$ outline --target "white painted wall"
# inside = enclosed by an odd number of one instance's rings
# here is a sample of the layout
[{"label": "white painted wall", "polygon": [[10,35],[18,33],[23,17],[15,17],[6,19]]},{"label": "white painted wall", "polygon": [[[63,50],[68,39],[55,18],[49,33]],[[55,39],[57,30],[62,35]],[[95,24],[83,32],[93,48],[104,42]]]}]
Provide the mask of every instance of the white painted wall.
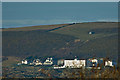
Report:
[{"label": "white painted wall", "polygon": [[105,66],[113,66],[112,61],[105,61]]},{"label": "white painted wall", "polygon": [[85,67],[86,61],[84,60],[79,60],[75,59],[73,60],[64,60],[64,65],[65,67],[76,68]]},{"label": "white painted wall", "polygon": [[28,63],[27,60],[23,60],[22,63],[23,64],[27,64]]}]

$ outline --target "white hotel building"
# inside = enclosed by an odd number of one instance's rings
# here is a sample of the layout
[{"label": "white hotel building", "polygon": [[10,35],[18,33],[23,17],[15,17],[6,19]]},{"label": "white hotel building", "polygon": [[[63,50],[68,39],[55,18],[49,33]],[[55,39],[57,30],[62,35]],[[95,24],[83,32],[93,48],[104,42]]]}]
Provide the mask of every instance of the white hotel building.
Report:
[{"label": "white hotel building", "polygon": [[86,66],[86,60],[79,60],[76,59],[72,60],[63,60],[64,62],[63,61],[64,65],[60,67],[54,67],[54,69],[65,68],[81,68]]}]

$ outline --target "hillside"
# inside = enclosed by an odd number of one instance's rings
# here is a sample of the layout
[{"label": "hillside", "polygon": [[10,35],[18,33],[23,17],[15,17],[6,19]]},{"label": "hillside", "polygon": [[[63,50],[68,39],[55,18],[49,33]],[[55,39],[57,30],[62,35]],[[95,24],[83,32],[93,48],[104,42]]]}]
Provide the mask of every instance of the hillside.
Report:
[{"label": "hillside", "polygon": [[[52,32],[56,33],[69,35],[73,36],[77,38],[80,38],[81,40],[85,40],[99,38],[107,36],[114,35],[114,33],[117,33],[118,23],[112,22],[108,23],[110,22],[92,22],[90,23],[79,23],[72,25],[71,25],[67,27],[62,28],[57,30],[51,31]],[[90,31],[94,31],[96,33],[93,35],[88,35],[88,31],[89,33]]]},{"label": "hillside", "polygon": [[39,30],[35,31],[37,30],[33,31],[12,31],[14,32],[10,31],[7,31],[3,32],[3,56],[24,56],[35,55],[44,56],[48,56],[48,54],[50,54],[53,49],[57,49],[63,46],[64,46],[65,43],[69,41],[71,41],[76,38],[72,37],[72,36],[61,35],[61,34],[48,33],[42,30],[43,31]]},{"label": "hillside", "polygon": [[[25,27],[19,28],[3,29],[3,39],[2,37],[3,43],[3,56],[16,56],[22,58],[28,57],[31,56],[37,56],[42,58],[51,57],[49,56],[56,58],[56,59],[65,58],[74,58],[74,56],[78,56],[78,58],[82,58],[97,57],[110,57],[114,59],[118,58],[117,57],[117,49],[118,51],[117,44],[117,39],[118,41],[117,34],[117,23],[111,22],[112,23],[104,22],[99,22],[101,23],[96,22],[93,23],[85,23],[69,24],[53,25],[41,26]],[[91,35],[87,33],[91,31],[91,32],[95,32],[96,33]]]}]

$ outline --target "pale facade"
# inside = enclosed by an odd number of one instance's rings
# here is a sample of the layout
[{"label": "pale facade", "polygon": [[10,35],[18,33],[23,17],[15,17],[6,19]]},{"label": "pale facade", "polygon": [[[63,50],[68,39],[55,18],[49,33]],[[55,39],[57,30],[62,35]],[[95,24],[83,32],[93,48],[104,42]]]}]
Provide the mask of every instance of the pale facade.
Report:
[{"label": "pale facade", "polygon": [[86,60],[79,60],[75,59],[73,60],[64,60],[64,65],[60,67],[54,67],[54,69],[63,68],[81,68],[86,66]]},{"label": "pale facade", "polygon": [[112,61],[105,61],[105,66],[113,66]]},{"label": "pale facade", "polygon": [[27,60],[23,60],[22,63],[23,64],[28,64]]},{"label": "pale facade", "polygon": [[36,65],[42,65],[42,64],[39,59],[37,59],[32,62]]},{"label": "pale facade", "polygon": [[47,58],[45,62],[42,64],[47,65],[52,65],[53,63],[52,58]]},{"label": "pale facade", "polygon": [[64,67],[77,68],[85,67],[85,65],[86,61],[84,60],[79,60],[75,59],[73,60],[64,60]]}]

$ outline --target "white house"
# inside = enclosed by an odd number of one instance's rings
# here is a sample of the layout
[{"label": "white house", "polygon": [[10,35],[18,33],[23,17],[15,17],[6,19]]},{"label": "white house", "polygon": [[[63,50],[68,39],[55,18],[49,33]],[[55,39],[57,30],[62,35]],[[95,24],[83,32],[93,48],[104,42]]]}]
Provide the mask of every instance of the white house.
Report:
[{"label": "white house", "polygon": [[112,61],[108,60],[106,61],[105,62],[105,66],[109,66],[113,67]]},{"label": "white house", "polygon": [[28,61],[26,60],[22,60],[22,64],[28,64]]},{"label": "white house", "polygon": [[52,65],[53,63],[52,58],[47,58],[45,62],[44,61],[43,65]]},{"label": "white house", "polygon": [[39,59],[35,59],[33,62],[34,65],[42,65],[42,64]]},{"label": "white house", "polygon": [[95,67],[96,65],[97,63],[98,65],[98,60],[96,58],[92,58],[88,60],[91,62],[92,62],[92,66]]}]

